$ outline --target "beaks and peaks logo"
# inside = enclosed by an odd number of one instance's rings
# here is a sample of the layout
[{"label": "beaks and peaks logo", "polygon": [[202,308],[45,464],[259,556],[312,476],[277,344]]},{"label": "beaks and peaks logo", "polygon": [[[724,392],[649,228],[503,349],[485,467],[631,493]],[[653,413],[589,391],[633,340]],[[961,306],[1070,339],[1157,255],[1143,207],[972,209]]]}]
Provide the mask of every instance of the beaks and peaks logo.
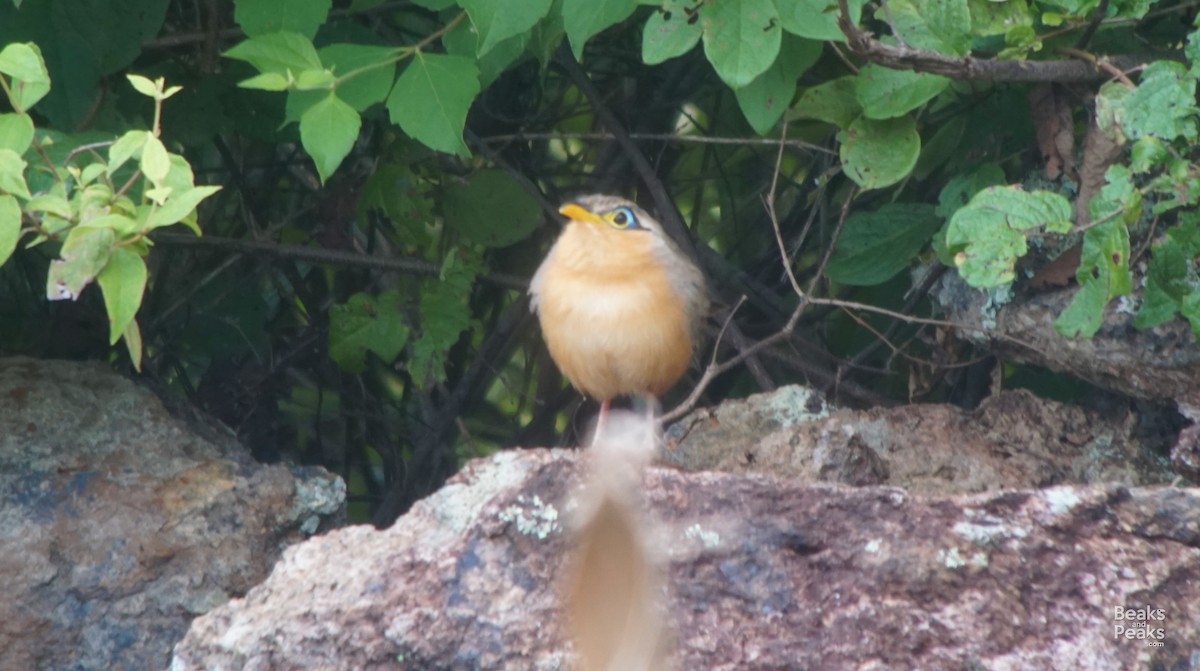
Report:
[{"label": "beaks and peaks logo", "polygon": [[1161,647],[1166,638],[1165,628],[1166,612],[1164,608],[1156,608],[1149,605],[1143,607],[1135,608],[1116,606],[1113,611],[1113,635],[1115,639],[1123,639],[1133,641],[1143,641],[1147,647]]}]

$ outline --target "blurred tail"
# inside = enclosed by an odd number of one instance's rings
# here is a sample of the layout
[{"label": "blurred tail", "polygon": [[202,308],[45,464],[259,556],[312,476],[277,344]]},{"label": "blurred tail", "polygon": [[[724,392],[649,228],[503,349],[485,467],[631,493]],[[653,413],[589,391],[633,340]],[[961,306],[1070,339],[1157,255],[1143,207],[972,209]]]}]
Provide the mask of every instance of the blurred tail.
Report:
[{"label": "blurred tail", "polygon": [[641,512],[640,482],[642,472],[653,455],[655,436],[652,420],[624,413],[614,413],[609,419],[602,438],[589,449],[590,469],[580,497],[583,515],[576,532],[573,566],[566,588],[566,603],[570,629],[582,671],[664,671],[667,667],[669,637],[657,601],[665,583],[647,542],[648,526]]}]

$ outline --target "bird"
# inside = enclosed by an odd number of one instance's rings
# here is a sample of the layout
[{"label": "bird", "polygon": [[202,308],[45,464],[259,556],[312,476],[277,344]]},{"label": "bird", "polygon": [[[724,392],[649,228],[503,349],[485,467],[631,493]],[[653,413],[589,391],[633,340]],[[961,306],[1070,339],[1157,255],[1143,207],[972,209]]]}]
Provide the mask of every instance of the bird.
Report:
[{"label": "bird", "polygon": [[697,347],[709,303],[704,274],[666,234],[657,221],[628,199],[595,193],[569,201],[558,210],[568,221],[530,282],[531,309],[536,313],[552,360],[575,388],[601,405],[594,436],[600,436],[613,398],[632,394],[646,400],[651,416],[658,399],[687,371]]}]

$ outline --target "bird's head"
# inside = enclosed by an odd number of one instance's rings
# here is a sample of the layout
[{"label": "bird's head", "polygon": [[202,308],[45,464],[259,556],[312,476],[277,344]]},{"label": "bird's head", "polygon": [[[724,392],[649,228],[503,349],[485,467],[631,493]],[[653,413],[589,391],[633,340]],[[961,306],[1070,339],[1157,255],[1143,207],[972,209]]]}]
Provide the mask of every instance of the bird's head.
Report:
[{"label": "bird's head", "polygon": [[559,212],[574,222],[622,231],[662,233],[661,227],[650,215],[629,200],[609,195],[590,195],[580,197],[562,206]]}]

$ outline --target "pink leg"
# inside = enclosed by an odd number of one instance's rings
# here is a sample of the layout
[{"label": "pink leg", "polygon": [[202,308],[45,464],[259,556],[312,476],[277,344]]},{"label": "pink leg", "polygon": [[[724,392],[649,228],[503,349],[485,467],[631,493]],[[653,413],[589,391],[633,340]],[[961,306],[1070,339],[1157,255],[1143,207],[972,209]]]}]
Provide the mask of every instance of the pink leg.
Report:
[{"label": "pink leg", "polygon": [[611,399],[606,399],[601,402],[600,411],[598,417],[592,444],[596,444],[602,434],[602,431],[608,415]]}]

